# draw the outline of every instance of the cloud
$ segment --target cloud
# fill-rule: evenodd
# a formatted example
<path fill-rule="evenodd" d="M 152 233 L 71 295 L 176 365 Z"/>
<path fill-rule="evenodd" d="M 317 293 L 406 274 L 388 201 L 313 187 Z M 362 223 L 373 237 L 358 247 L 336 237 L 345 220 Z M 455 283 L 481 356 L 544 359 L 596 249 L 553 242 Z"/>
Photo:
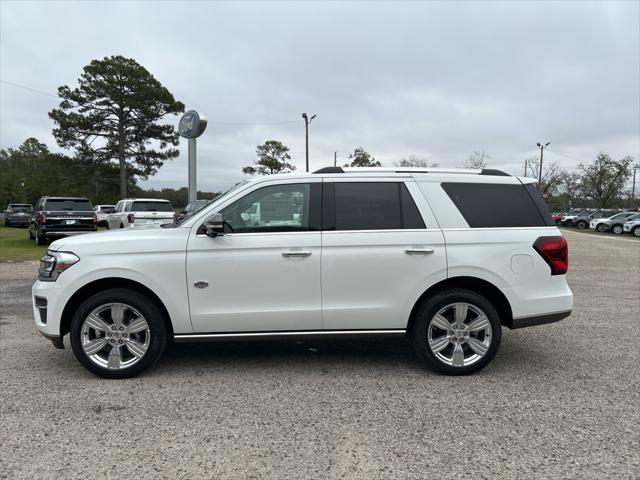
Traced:
<path fill-rule="evenodd" d="M 318 114 L 310 128 L 310 153 L 312 169 L 331 164 L 336 150 L 342 162 L 355 147 L 362 146 L 387 165 L 412 153 L 450 167 L 460 165 L 473 150 L 483 149 L 492 156 L 491 166 L 520 174 L 523 159 L 536 153 L 536 141 L 551 141 L 548 158 L 571 168 L 605 150 L 617 158 L 627 154 L 640 158 L 640 50 L 639 4 L 635 2 L 390 2 L 281 2 L 5 2 L 1 3 L 0 72 L 2 79 L 54 94 L 58 85 L 75 83 L 83 66 L 92 59 L 119 53 L 137 59 L 190 108 L 203 111 L 212 123 L 198 141 L 200 189 L 225 189 L 242 178 L 240 168 L 255 160 L 255 146 L 268 139 L 280 139 L 291 148 L 294 164 L 304 169 L 304 128 L 301 111 Z M 0 85 L 0 146 L 16 146 L 28 136 L 35 136 L 55 147 L 47 112 L 56 104 L 56 99 L 4 84 Z M 181 143 L 181 157 L 165 164 L 145 185 L 179 187 L 187 184 L 186 141 Z"/>

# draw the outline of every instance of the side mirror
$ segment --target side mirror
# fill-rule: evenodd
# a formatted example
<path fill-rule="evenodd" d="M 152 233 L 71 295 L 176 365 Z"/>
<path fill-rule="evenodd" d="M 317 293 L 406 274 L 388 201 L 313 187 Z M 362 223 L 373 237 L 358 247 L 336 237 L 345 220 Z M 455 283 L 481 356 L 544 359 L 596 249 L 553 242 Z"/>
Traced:
<path fill-rule="evenodd" d="M 207 219 L 205 223 L 206 235 L 212 237 L 216 237 L 224 234 L 224 219 L 222 213 L 217 213 Z"/>

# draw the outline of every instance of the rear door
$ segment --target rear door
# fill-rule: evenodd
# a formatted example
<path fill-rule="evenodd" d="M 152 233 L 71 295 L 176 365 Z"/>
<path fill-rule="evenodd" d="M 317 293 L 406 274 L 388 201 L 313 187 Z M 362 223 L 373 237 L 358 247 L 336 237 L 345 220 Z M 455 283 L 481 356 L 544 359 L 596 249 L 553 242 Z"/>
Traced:
<path fill-rule="evenodd" d="M 354 178 L 350 173 L 348 178 L 325 178 L 323 189 L 322 277 L 323 328 L 329 330 L 362 329 L 390 329 L 405 328 L 412 308 L 418 298 L 430 285 L 446 278 L 446 254 L 443 236 L 423 196 L 411 178 Z"/>

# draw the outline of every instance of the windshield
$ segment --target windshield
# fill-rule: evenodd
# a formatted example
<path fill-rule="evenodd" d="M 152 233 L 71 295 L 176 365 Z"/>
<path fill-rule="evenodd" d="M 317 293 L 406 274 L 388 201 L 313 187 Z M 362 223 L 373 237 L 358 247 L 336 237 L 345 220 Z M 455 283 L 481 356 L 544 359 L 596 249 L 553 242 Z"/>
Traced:
<path fill-rule="evenodd" d="M 30 211 L 32 210 L 32 206 L 28 204 L 12 204 L 7 208 L 15 211 L 22 212 L 26 211 Z"/>
<path fill-rule="evenodd" d="M 158 212 L 169 212 L 173 211 L 170 202 L 148 201 L 134 201 L 132 206 L 131 211 L 139 212 L 143 211 Z"/>
<path fill-rule="evenodd" d="M 67 199 L 50 199 L 46 201 L 45 209 L 52 211 L 91 211 L 92 209 L 91 203 L 87 200 L 77 199 L 79 200 Z"/>
<path fill-rule="evenodd" d="M 627 218 L 627 221 L 635 221 L 640 220 L 640 214 L 636 214 Z"/>
<path fill-rule="evenodd" d="M 215 202 L 217 202 L 227 197 L 248 183 L 248 181 L 244 181 L 234 186 L 230 189 L 219 196 L 209 201 L 203 205 L 198 208 L 197 211 L 189 213 L 172 225 L 176 226 L 180 225 L 190 218 L 193 214 L 207 207 Z"/>

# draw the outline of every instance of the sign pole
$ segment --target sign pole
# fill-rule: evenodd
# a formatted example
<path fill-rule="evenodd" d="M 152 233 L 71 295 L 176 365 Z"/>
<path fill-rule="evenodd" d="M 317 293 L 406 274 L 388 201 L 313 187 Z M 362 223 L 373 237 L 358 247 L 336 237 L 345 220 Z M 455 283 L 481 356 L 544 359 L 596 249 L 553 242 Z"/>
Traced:
<path fill-rule="evenodd" d="M 194 202 L 197 198 L 197 176 L 196 143 L 196 138 L 189 138 L 188 141 L 188 203 Z"/>
<path fill-rule="evenodd" d="M 188 140 L 188 202 L 191 203 L 197 200 L 197 167 L 196 144 L 196 138 L 203 133 L 207 125 L 207 121 L 204 115 L 194 110 L 188 110 L 182 117 L 179 123 L 178 130 L 180 135 Z"/>

